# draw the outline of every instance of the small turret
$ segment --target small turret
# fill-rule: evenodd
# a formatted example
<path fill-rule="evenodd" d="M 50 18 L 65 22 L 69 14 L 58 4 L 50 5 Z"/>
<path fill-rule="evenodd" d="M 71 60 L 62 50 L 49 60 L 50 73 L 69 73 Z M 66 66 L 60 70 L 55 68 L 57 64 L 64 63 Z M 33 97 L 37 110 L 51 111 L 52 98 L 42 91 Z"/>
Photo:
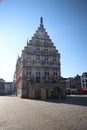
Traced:
<path fill-rule="evenodd" d="M 40 20 L 40 27 L 44 28 L 43 27 L 43 17 L 41 17 Z"/>
<path fill-rule="evenodd" d="M 27 39 L 27 46 L 28 44 L 28 37 Z"/>

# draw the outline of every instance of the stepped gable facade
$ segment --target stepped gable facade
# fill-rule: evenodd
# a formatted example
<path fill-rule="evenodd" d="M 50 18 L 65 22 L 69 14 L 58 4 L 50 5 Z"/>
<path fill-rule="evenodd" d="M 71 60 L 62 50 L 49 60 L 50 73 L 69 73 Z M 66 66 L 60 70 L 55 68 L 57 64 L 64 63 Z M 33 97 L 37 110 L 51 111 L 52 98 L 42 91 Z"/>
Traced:
<path fill-rule="evenodd" d="M 52 42 L 52 41 L 49 36 L 44 27 L 43 23 L 43 19 L 41 16 L 40 21 L 40 25 L 37 30 L 36 32 L 30 41 L 27 40 L 27 46 L 26 46 L 23 51 L 22 49 L 22 53 L 21 57 L 18 57 L 16 68 L 16 79 L 17 95 L 21 95 L 21 97 L 29 97 L 33 98 L 41 96 L 41 89 L 42 88 L 43 88 L 42 90 L 43 92 L 42 93 L 45 93 L 45 96 L 46 96 L 49 90 L 49 87 L 51 87 L 47 84 L 51 84 L 55 83 L 57 84 L 60 79 L 61 75 L 60 58 L 60 54 Z M 35 93 L 39 93 L 39 96 L 35 96 L 38 95 Z M 47 86 L 48 91 L 47 89 L 46 91 L 46 87 Z M 45 86 L 45 87 L 43 87 L 41 86 Z M 43 85 L 44 84 L 45 84 L 47 85 Z M 45 90 L 43 89 L 45 88 Z M 44 94 L 42 94 L 43 96 Z"/>

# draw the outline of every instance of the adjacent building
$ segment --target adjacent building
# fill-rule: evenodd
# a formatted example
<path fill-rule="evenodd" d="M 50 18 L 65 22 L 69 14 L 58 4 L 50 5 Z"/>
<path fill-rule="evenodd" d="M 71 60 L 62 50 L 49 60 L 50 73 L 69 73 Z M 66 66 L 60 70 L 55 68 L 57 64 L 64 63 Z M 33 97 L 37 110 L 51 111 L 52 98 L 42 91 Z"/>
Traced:
<path fill-rule="evenodd" d="M 0 95 L 4 95 L 5 93 L 5 80 L 4 79 L 0 79 Z"/>
<path fill-rule="evenodd" d="M 80 92 L 81 84 L 81 76 L 77 75 L 75 77 L 71 77 L 67 78 L 66 83 L 66 89 L 70 89 L 71 91 L 71 93 L 76 93 Z"/>
<path fill-rule="evenodd" d="M 13 94 L 13 82 L 5 82 L 5 87 L 4 91 L 5 95 L 9 95 Z"/>
<path fill-rule="evenodd" d="M 87 94 L 87 72 L 84 72 L 81 77 L 81 90 L 82 92 L 86 92 Z"/>
<path fill-rule="evenodd" d="M 59 51 L 56 48 L 54 44 L 50 38 L 44 27 L 43 23 L 43 19 L 41 16 L 40 21 L 40 25 L 37 30 L 33 37 L 32 37 L 30 41 L 27 40 L 27 44 L 23 51 L 20 57 L 18 57 L 16 67 L 16 89 L 17 95 L 21 97 L 36 98 L 46 99 L 47 98 L 58 97 L 59 95 L 63 96 L 64 94 L 65 81 L 61 77 L 61 70 L 60 55 Z"/>

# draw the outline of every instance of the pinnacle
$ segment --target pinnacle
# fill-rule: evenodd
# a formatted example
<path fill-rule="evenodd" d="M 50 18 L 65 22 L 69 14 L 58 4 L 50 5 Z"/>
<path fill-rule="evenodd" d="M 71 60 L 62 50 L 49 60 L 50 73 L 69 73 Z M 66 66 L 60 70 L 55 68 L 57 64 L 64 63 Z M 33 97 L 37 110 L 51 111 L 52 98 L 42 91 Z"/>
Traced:
<path fill-rule="evenodd" d="M 43 17 L 41 17 L 40 20 L 40 24 L 43 25 Z"/>
<path fill-rule="evenodd" d="M 40 17 L 40 27 L 43 28 L 43 17 Z"/>

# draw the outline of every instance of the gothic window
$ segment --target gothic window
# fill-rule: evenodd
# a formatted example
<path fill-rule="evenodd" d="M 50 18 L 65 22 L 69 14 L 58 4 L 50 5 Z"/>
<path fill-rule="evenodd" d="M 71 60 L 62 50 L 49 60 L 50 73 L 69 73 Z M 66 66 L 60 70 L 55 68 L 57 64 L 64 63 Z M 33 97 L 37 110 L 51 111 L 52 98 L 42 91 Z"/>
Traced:
<path fill-rule="evenodd" d="M 36 40 L 36 45 L 39 46 L 40 45 L 40 41 L 38 40 Z"/>
<path fill-rule="evenodd" d="M 56 64 L 56 57 L 53 57 L 53 64 Z"/>
<path fill-rule="evenodd" d="M 48 54 L 49 49 L 47 48 L 49 47 L 45 47 L 44 49 L 44 53 L 47 54 Z"/>
<path fill-rule="evenodd" d="M 49 72 L 44 72 L 45 79 L 48 80 L 49 78 Z"/>
<path fill-rule="evenodd" d="M 40 55 L 37 55 L 36 58 L 36 64 L 40 64 Z"/>
<path fill-rule="evenodd" d="M 45 72 L 45 76 L 49 76 L 49 72 Z"/>
<path fill-rule="evenodd" d="M 26 55 L 25 59 L 25 63 L 31 63 L 31 56 L 30 55 Z"/>
<path fill-rule="evenodd" d="M 40 83 L 40 72 L 36 72 L 36 82 L 39 83 Z"/>
<path fill-rule="evenodd" d="M 36 76 L 40 76 L 40 72 L 36 72 Z"/>
<path fill-rule="evenodd" d="M 56 81 L 57 80 L 58 74 L 55 70 L 53 73 L 53 76 Z"/>
<path fill-rule="evenodd" d="M 49 41 L 48 40 L 44 40 L 44 44 L 45 46 L 49 46 Z"/>
<path fill-rule="evenodd" d="M 48 56 L 44 56 L 44 63 L 47 64 L 48 64 Z"/>
<path fill-rule="evenodd" d="M 28 56 L 27 59 L 28 63 L 31 63 L 31 56 Z"/>
<path fill-rule="evenodd" d="M 40 48 L 38 46 L 36 49 L 36 53 L 40 53 Z"/>
<path fill-rule="evenodd" d="M 84 82 L 84 79 L 81 81 Z"/>
<path fill-rule="evenodd" d="M 44 45 L 48 44 L 47 43 L 47 40 L 44 40 Z"/>
<path fill-rule="evenodd" d="M 30 81 L 32 74 L 32 72 L 31 71 L 27 71 L 26 73 L 28 81 L 29 79 Z"/>

